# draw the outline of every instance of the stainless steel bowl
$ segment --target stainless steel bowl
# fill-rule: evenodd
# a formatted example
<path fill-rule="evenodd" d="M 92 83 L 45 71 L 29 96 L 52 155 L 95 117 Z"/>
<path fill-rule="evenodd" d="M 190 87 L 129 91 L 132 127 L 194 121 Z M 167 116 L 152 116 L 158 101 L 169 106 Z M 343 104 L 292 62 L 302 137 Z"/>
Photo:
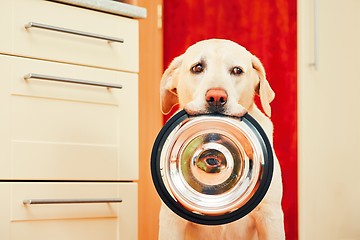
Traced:
<path fill-rule="evenodd" d="M 229 223 L 246 215 L 258 205 L 266 193 L 271 181 L 273 168 L 273 158 L 271 146 L 264 132 L 260 126 L 251 116 L 247 114 L 241 118 L 235 118 L 217 114 L 193 116 L 189 116 L 185 111 L 180 111 L 167 122 L 160 132 L 154 144 L 151 162 L 151 168 L 153 181 L 158 193 L 166 205 L 181 217 L 200 224 L 213 225 Z"/>

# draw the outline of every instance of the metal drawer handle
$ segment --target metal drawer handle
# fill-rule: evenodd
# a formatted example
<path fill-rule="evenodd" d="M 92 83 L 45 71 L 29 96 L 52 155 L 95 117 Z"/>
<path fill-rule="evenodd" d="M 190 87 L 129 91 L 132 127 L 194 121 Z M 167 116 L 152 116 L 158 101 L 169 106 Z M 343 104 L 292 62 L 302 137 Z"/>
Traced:
<path fill-rule="evenodd" d="M 33 79 L 44 80 L 53 81 L 70 83 L 87 85 L 104 87 L 122 89 L 122 85 L 106 83 L 107 84 L 104 83 L 92 81 L 76 79 L 70 78 L 53 76 L 30 73 L 24 76 L 25 81 L 26 80 Z"/>
<path fill-rule="evenodd" d="M 27 199 L 23 200 L 23 204 L 27 205 L 42 204 L 74 204 L 93 203 L 121 203 L 122 201 L 122 199 L 116 198 L 103 198 L 95 199 L 97 198 L 93 199 Z"/>
<path fill-rule="evenodd" d="M 313 45 L 314 43 L 313 50 L 313 62 L 309 64 L 310 66 L 314 67 L 315 70 L 317 70 L 319 66 L 319 61 L 318 50 L 319 52 L 318 43 L 319 39 L 318 35 L 319 31 L 319 22 L 318 9 L 319 11 L 318 4 L 318 0 L 314 0 L 313 5 L 314 22 L 313 39 Z"/>
<path fill-rule="evenodd" d="M 97 34 L 84 32 L 82 31 L 75 30 L 64 28 L 49 25 L 33 22 L 29 22 L 29 23 L 25 25 L 25 27 L 26 29 L 31 28 L 38 28 L 43 29 L 60 32 L 83 36 L 88 37 L 100 39 L 105 40 L 112 42 L 115 42 L 124 43 L 124 40 L 119 38 L 111 37 Z"/>

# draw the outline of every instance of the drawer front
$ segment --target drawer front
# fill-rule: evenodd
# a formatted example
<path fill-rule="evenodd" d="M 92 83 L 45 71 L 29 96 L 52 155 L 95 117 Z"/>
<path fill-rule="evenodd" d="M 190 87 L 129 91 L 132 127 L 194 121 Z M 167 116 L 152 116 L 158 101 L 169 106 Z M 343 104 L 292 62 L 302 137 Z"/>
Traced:
<path fill-rule="evenodd" d="M 1 239 L 17 240 L 30 238 L 39 240 L 56 239 L 67 239 L 71 240 L 88 239 L 98 240 L 103 239 L 117 240 L 122 239 L 137 239 L 137 183 L 84 183 L 3 183 L 0 187 L 0 192 L 3 197 L 1 200 L 2 215 L 1 220 L 4 227 L 10 230 L 0 232 L 0 240 Z M 52 200 L 53 204 L 24 204 L 23 201 L 36 200 L 40 202 Z M 67 201 L 67 203 L 58 203 L 56 202 Z M 9 236 L 1 236 L 3 234 L 8 234 Z M 114 202 L 121 200 L 123 202 Z"/>
<path fill-rule="evenodd" d="M 0 29 L 4 37 L 0 41 L 0 52 L 2 52 L 41 59 L 112 69 L 123 70 L 133 72 L 138 72 L 138 21 L 136 20 L 77 7 L 43 0 L 18 0 L 16 1 L 6 1 L 4 7 L 0 8 L 0 19 L 4 19 L 0 23 Z M 52 27 L 50 29 L 40 28 L 36 25 L 26 28 L 30 22 Z M 98 34 L 106 39 L 98 39 Z M 89 36 L 78 35 L 78 33 L 84 34 Z M 116 42 L 122 38 L 123 42 Z M 65 31 L 56 31 L 60 29 Z M 110 37 L 110 41 L 106 40 Z"/>
<path fill-rule="evenodd" d="M 137 74 L 83 67 L 57 63 L 6 56 L 0 56 L 0 62 L 9 65 L 9 71 L 4 71 L 1 86 L 8 89 L 8 94 L 3 93 L 4 102 L 11 105 L 9 116 L 11 124 L 11 129 L 8 143 L 11 153 L 6 155 L 11 158 L 0 158 L 1 163 L 11 169 L 0 171 L 9 173 L 0 177 L 14 179 L 65 180 L 136 180 L 138 176 L 138 91 Z M 33 78 L 27 80 L 23 77 L 29 73 L 41 73 L 41 75 L 63 77 L 106 84 L 113 84 L 122 85 L 122 89 L 44 80 Z"/>

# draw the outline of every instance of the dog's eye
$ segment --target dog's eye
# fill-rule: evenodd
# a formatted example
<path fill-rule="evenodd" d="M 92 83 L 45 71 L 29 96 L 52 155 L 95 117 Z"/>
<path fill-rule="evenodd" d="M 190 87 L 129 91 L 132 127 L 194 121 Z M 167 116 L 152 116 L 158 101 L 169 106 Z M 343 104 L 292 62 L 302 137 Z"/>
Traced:
<path fill-rule="evenodd" d="M 231 72 L 231 74 L 238 76 L 239 75 L 243 73 L 243 70 L 239 67 L 234 67 Z"/>
<path fill-rule="evenodd" d="M 201 63 L 197 63 L 196 65 L 192 66 L 191 71 L 193 73 L 197 74 L 203 72 L 204 68 L 203 70 L 203 64 Z"/>

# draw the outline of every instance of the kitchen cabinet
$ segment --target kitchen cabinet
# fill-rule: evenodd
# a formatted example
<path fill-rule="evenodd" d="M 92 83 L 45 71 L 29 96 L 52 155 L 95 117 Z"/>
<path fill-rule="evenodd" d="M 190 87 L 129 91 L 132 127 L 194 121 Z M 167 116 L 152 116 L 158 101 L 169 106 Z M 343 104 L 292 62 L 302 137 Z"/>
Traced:
<path fill-rule="evenodd" d="M 106 12 L 46 0 L 18 0 L 14 1 L 3 1 L 0 11 L 0 29 L 4 37 L 0 39 L 0 113 L 1 117 L 0 132 L 0 165 L 0 239 L 8 240 L 29 239 L 115 239 L 138 239 L 138 205 L 139 153 L 138 107 L 139 31 L 137 19 Z"/>
<path fill-rule="evenodd" d="M 0 10 L 0 14 L 4 20 L 0 22 L 0 28 L 3 35 L 8 37 L 0 39 L 1 47 L 1 52 L 10 53 L 15 55 L 90 66 L 122 70 L 134 72 L 138 72 L 138 47 L 139 43 L 138 36 L 138 24 L 137 20 L 132 19 L 81 8 L 55 2 L 34 0 L 18 0 L 14 1 L 3 1 L 3 6 Z M 74 33 L 65 33 L 60 31 L 71 31 Z M 90 36 L 81 36 L 85 33 Z M 46 29 L 48 27 L 53 29 Z"/>
<path fill-rule="evenodd" d="M 337 1 L 333 0 L 300 0 L 298 4 L 298 80 L 299 154 L 299 235 L 301 240 L 316 239 L 338 240 L 343 239 L 360 239 L 360 232 L 357 221 L 360 217 L 360 209 L 358 205 L 360 194 L 358 171 L 360 164 L 359 158 L 360 154 L 360 106 L 360 83 L 357 69 L 360 64 L 360 26 L 360 17 L 359 13 L 360 1 L 352 0 Z"/>
<path fill-rule="evenodd" d="M 2 72 L 3 81 L 10 83 L 4 88 L 3 103 L 12 107 L 10 113 L 4 116 L 8 117 L 12 127 L 12 131 L 8 137 L 12 140 L 6 144 L 11 151 L 11 158 L 2 160 L 10 164 L 2 168 L 1 179 L 46 180 L 136 180 L 138 176 L 138 162 L 130 159 L 138 159 L 137 132 L 137 126 L 136 113 L 133 109 L 137 106 L 137 75 L 133 73 L 106 70 L 37 60 L 3 55 L 0 59 L 0 65 L 6 67 Z M 24 77 L 30 73 L 41 73 L 42 75 L 54 77 L 63 76 L 106 84 L 114 84 L 121 85 L 122 89 L 111 88 L 62 82 L 40 80 L 35 77 L 25 80 Z M 133 99 L 131 104 L 127 104 L 129 99 Z"/>
<path fill-rule="evenodd" d="M 137 202 L 135 201 L 137 194 L 137 183 L 77 183 L 59 182 L 55 183 L 43 182 L 11 182 L 13 183 L 0 184 L 0 193 L 2 197 L 0 210 L 2 214 L 0 227 L 1 239 L 69 239 L 77 240 L 81 239 L 85 240 L 90 239 L 94 240 L 105 239 L 117 240 L 118 239 L 137 239 L 136 225 L 133 224 L 137 222 Z M 41 201 L 48 201 L 53 199 L 55 203 L 49 204 L 41 204 Z M 28 203 L 24 205 L 23 200 L 33 202 L 33 204 Z M 56 201 L 69 201 L 69 203 L 56 203 Z M 86 203 L 77 203 L 84 200 L 89 201 Z"/>

